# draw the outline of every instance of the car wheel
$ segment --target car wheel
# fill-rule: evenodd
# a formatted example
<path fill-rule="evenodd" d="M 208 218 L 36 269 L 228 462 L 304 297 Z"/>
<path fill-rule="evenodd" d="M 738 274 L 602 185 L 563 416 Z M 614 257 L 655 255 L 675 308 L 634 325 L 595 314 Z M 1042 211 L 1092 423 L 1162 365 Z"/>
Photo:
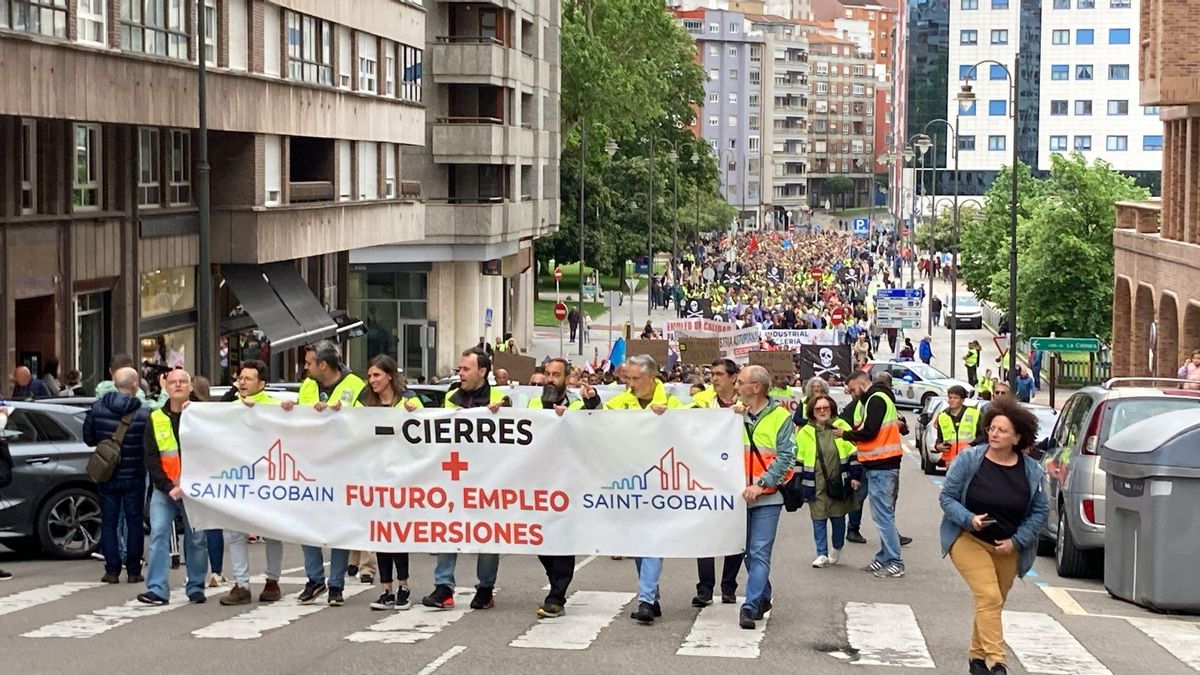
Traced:
<path fill-rule="evenodd" d="M 101 512 L 97 493 L 81 488 L 70 488 L 54 494 L 39 509 L 36 524 L 38 540 L 45 551 L 53 557 L 61 559 L 78 559 L 87 558 L 97 548 L 101 533 Z"/>
<path fill-rule="evenodd" d="M 1063 577 L 1074 578 L 1087 576 L 1093 568 L 1090 552 L 1077 548 L 1073 541 L 1070 530 L 1064 505 L 1059 511 L 1058 531 L 1055 544 L 1056 569 L 1059 575 Z"/>

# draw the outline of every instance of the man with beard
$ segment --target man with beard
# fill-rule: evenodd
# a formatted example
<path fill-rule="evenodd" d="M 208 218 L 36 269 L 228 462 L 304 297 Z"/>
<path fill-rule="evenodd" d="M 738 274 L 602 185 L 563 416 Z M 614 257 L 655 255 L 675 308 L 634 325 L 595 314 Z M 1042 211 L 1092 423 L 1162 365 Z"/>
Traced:
<path fill-rule="evenodd" d="M 527 406 L 532 409 L 553 409 L 560 417 L 566 410 L 596 409 L 600 407 L 600 399 L 593 387 L 584 383 L 580 391 L 582 399 L 571 396 L 568 392 L 567 382 L 568 362 L 561 358 L 554 358 L 544 364 L 544 382 L 541 396 L 530 400 Z M 575 557 L 567 555 L 559 556 L 538 555 L 539 559 L 545 570 L 549 583 L 549 591 L 542 606 L 536 610 L 539 618 L 556 618 L 563 615 L 567 589 L 573 578 Z"/>

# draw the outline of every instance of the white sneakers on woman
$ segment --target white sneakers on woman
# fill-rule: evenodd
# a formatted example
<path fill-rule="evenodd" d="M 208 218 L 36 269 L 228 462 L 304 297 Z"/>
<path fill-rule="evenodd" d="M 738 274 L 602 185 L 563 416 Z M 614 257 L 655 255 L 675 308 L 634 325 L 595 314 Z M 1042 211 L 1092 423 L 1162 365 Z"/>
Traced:
<path fill-rule="evenodd" d="M 820 555 L 815 558 L 811 564 L 813 568 L 824 568 L 836 565 L 840 562 L 840 549 L 832 549 L 829 555 Z"/>
<path fill-rule="evenodd" d="M 831 562 L 828 556 L 822 555 L 818 555 L 812 562 L 812 568 L 823 568 L 829 566 Z"/>
<path fill-rule="evenodd" d="M 836 565 L 840 562 L 840 557 L 841 549 L 833 548 L 828 557 L 829 565 Z"/>

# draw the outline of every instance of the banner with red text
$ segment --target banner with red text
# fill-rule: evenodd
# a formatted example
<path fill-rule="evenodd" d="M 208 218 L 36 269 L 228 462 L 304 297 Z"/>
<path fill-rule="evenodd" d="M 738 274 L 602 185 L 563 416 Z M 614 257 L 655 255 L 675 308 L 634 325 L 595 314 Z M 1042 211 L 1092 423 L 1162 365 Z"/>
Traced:
<path fill-rule="evenodd" d="M 289 542 L 366 551 L 479 552 L 562 555 L 576 554 L 663 557 L 706 557 L 741 552 L 745 545 L 746 505 L 741 495 L 745 485 L 741 418 L 729 410 L 670 410 L 660 416 L 647 411 L 569 411 L 560 417 L 544 410 L 425 410 L 409 414 L 401 409 L 369 408 L 318 411 L 299 407 L 289 412 L 275 406 L 201 403 L 188 406 L 181 423 L 182 485 L 190 524 L 198 529 L 219 528 L 252 533 Z"/>

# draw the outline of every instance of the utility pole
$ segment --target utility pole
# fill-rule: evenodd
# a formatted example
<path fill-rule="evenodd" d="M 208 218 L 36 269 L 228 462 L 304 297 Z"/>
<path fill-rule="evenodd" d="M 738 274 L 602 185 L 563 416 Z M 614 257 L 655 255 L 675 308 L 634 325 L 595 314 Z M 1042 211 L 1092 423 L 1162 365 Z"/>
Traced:
<path fill-rule="evenodd" d="M 197 272 L 198 292 L 197 302 L 198 316 L 197 336 L 198 346 L 197 373 L 211 378 L 215 376 L 212 359 L 215 342 L 213 334 L 213 303 L 211 251 L 210 170 L 208 155 L 208 139 L 206 93 L 206 3 L 197 1 L 198 75 L 198 104 L 199 130 L 198 139 L 199 147 L 197 181 L 197 203 L 199 215 L 198 268 Z"/>
<path fill-rule="evenodd" d="M 584 353 L 583 338 L 585 325 L 584 298 L 585 252 L 584 248 L 585 234 L 585 212 L 587 144 L 587 120 L 582 118 L 580 127 L 581 131 L 580 201 L 579 206 L 579 262 L 578 285 L 579 294 L 578 301 L 578 314 L 579 324 L 577 330 L 578 353 L 581 357 Z"/>

